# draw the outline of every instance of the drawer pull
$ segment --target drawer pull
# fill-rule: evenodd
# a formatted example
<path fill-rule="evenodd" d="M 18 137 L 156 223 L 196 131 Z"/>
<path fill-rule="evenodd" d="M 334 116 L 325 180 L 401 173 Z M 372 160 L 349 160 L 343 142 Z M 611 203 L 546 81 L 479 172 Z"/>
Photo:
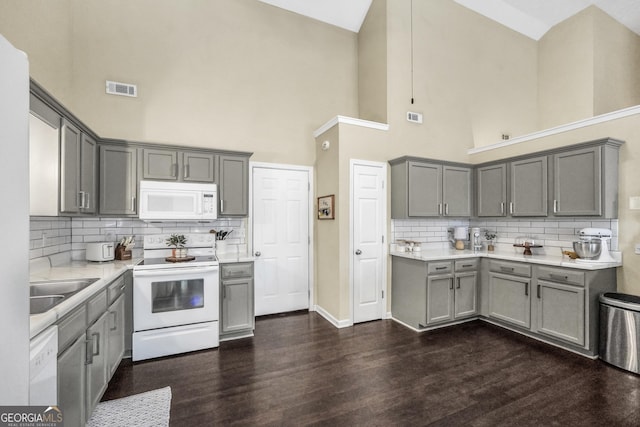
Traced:
<path fill-rule="evenodd" d="M 529 294 L 529 284 L 527 283 L 525 283 L 525 296 L 528 296 Z"/>
<path fill-rule="evenodd" d="M 560 275 L 551 273 L 553 274 L 550 274 L 550 278 L 555 279 L 553 280 L 564 281 L 568 281 L 569 279 L 569 277 L 565 275 L 565 276 Z"/>
<path fill-rule="evenodd" d="M 466 268 L 471 267 L 473 267 L 473 264 L 463 264 L 462 267 Z"/>
<path fill-rule="evenodd" d="M 541 287 L 538 283 L 537 288 L 537 298 L 539 299 L 541 298 L 540 293 L 540 289 Z"/>
<path fill-rule="evenodd" d="M 512 267 L 507 267 L 501 266 L 500 269 L 501 271 L 508 272 L 513 272 L 514 270 L 514 268 Z"/>
<path fill-rule="evenodd" d="M 442 266 L 444 267 L 436 267 L 435 270 L 445 270 L 449 267 L 446 266 Z"/>

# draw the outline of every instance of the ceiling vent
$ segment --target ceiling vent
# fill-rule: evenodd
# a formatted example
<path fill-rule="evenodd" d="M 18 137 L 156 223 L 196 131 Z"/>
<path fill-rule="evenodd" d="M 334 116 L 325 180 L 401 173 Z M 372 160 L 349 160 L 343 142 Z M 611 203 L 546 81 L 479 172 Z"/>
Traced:
<path fill-rule="evenodd" d="M 109 94 L 125 96 L 133 97 L 137 97 L 137 87 L 136 85 L 117 82 L 110 81 L 106 81 L 106 93 Z"/>

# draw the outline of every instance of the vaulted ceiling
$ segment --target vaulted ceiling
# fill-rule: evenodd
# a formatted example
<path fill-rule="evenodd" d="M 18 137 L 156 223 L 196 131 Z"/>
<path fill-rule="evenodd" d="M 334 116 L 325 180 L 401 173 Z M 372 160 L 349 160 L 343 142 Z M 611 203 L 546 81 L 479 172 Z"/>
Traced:
<path fill-rule="evenodd" d="M 550 28 L 594 4 L 615 19 L 636 33 L 640 35 L 640 0 L 482 0 L 453 0 L 458 3 L 535 40 L 539 40 Z M 258 0 L 290 11 L 355 32 L 359 31 L 371 4 L 372 0 Z"/>

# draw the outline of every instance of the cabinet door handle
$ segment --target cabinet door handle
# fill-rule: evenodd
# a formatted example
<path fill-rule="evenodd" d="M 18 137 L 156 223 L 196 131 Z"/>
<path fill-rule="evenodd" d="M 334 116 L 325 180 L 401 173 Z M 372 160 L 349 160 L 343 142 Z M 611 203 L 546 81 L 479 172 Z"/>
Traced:
<path fill-rule="evenodd" d="M 90 209 L 90 193 L 88 192 L 86 194 L 85 192 L 86 202 L 85 208 L 87 209 Z"/>
<path fill-rule="evenodd" d="M 514 206 L 513 202 L 510 202 L 509 207 L 509 209 L 511 216 L 514 212 Z"/>
<path fill-rule="evenodd" d="M 459 289 L 460 289 L 461 285 L 460 282 L 461 284 L 460 280 L 461 281 L 460 277 L 457 277 L 457 283 L 456 288 Z"/>
<path fill-rule="evenodd" d="M 116 331 L 118 328 L 117 316 L 118 312 L 117 311 L 113 311 L 109 313 L 113 315 L 113 327 L 110 327 L 110 331 Z"/>
<path fill-rule="evenodd" d="M 226 286 L 224 285 L 222 286 L 223 290 L 223 299 L 226 299 Z"/>
<path fill-rule="evenodd" d="M 529 283 L 525 283 L 525 296 L 528 296 L 529 294 Z"/>
<path fill-rule="evenodd" d="M 445 215 L 449 215 L 449 207 L 448 203 L 446 203 L 444 204 L 445 210 Z"/>
<path fill-rule="evenodd" d="M 454 289 L 454 278 L 452 278 L 454 277 L 450 278 L 450 289 Z"/>
<path fill-rule="evenodd" d="M 540 289 L 541 286 L 538 283 L 537 288 L 537 298 L 539 299 L 541 298 L 540 293 L 541 292 Z"/>
<path fill-rule="evenodd" d="M 78 193 L 77 205 L 79 209 L 85 208 L 84 207 L 84 192 L 80 191 Z"/>
<path fill-rule="evenodd" d="M 137 197 L 133 196 L 131 198 L 131 211 L 134 212 L 136 211 L 136 198 Z"/>
<path fill-rule="evenodd" d="M 189 176 L 189 164 L 186 164 L 184 167 L 184 178 L 188 178 Z"/>
<path fill-rule="evenodd" d="M 222 199 L 220 199 L 220 211 L 221 213 L 224 212 L 224 200 Z"/>
<path fill-rule="evenodd" d="M 85 365 L 89 365 L 93 363 L 93 335 L 89 338 L 84 341 L 87 346 L 86 345 L 85 352 L 86 356 L 85 361 Z M 90 347 L 91 351 L 88 351 Z"/>
<path fill-rule="evenodd" d="M 95 341 L 96 345 L 95 347 L 97 347 L 95 352 L 91 355 L 94 356 L 96 356 L 100 355 L 100 333 L 98 332 L 92 334 L 92 337 L 96 337 Z"/>
<path fill-rule="evenodd" d="M 504 215 L 505 213 L 505 203 L 503 202 L 501 202 L 501 215 Z"/>
<path fill-rule="evenodd" d="M 558 212 L 559 207 L 558 200 L 554 199 L 553 204 L 553 212 L 556 213 Z"/>
<path fill-rule="evenodd" d="M 441 215 L 443 214 L 442 208 L 442 204 L 440 202 L 438 205 L 438 214 Z"/>
<path fill-rule="evenodd" d="M 172 164 L 172 177 L 178 178 L 178 165 L 179 164 L 176 163 Z"/>

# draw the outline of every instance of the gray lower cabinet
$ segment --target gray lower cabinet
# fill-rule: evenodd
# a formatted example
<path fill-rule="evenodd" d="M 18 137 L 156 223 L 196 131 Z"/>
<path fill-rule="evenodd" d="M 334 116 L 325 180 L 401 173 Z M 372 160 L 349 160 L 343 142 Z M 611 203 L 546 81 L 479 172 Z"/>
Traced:
<path fill-rule="evenodd" d="M 394 318 L 414 328 L 419 329 L 477 315 L 477 273 L 478 259 L 427 262 L 399 257 L 392 257 L 392 314 Z"/>
<path fill-rule="evenodd" d="M 72 312 L 64 316 L 58 323 L 58 405 L 62 408 L 66 426 L 84 426 L 106 389 L 108 382 L 121 360 L 124 350 L 125 318 L 124 274 L 108 285 L 107 289 L 99 292 Z"/>
<path fill-rule="evenodd" d="M 137 172 L 137 149 L 120 145 L 101 145 L 99 150 L 100 188 L 100 194 L 99 213 L 106 215 L 137 215 L 137 187 L 138 183 Z"/>
<path fill-rule="evenodd" d="M 141 148 L 142 164 L 142 179 L 215 183 L 215 154 L 209 152 L 187 151 L 156 148 Z"/>
<path fill-rule="evenodd" d="M 530 298 L 529 291 L 531 279 L 497 273 L 490 273 L 489 290 L 489 301 L 490 309 L 489 316 L 524 328 L 530 329 Z"/>
<path fill-rule="evenodd" d="M 63 117 L 62 122 L 61 137 L 60 185 L 61 189 L 60 212 L 65 213 L 83 213 L 92 214 L 96 212 L 96 171 L 97 145 L 95 140 L 80 131 L 81 130 Z"/>
<path fill-rule="evenodd" d="M 58 387 L 57 385 L 58 405 L 63 410 L 64 418 L 64 425 L 71 427 L 79 427 L 85 425 L 85 405 L 84 405 L 86 385 L 85 369 L 86 357 L 86 352 L 85 335 L 82 334 L 64 351 L 58 356 L 57 365 Z"/>
<path fill-rule="evenodd" d="M 220 309 L 220 339 L 221 341 L 253 335 L 253 331 L 255 327 L 254 302 L 253 262 L 243 262 L 239 263 L 221 264 Z"/>
<path fill-rule="evenodd" d="M 248 207 L 249 187 L 248 183 L 249 175 L 249 160 L 248 156 L 241 155 L 221 154 L 218 157 L 218 190 L 219 204 L 218 215 L 221 217 L 248 216 Z"/>
<path fill-rule="evenodd" d="M 86 418 L 89 418 L 93 410 L 106 390 L 108 380 L 108 376 L 107 372 L 108 368 L 107 362 L 108 344 L 108 313 L 104 313 L 98 320 L 87 329 L 86 333 L 86 337 L 88 345 L 87 349 L 86 372 Z"/>
<path fill-rule="evenodd" d="M 541 280 L 537 280 L 537 332 L 546 335 L 581 346 L 585 345 L 585 291 L 582 287 Z"/>
<path fill-rule="evenodd" d="M 514 325 L 527 329 L 531 328 L 531 298 L 530 294 L 531 284 L 531 266 L 527 264 L 493 260 L 489 262 L 489 290 L 488 294 L 489 304 L 489 316 Z"/>

